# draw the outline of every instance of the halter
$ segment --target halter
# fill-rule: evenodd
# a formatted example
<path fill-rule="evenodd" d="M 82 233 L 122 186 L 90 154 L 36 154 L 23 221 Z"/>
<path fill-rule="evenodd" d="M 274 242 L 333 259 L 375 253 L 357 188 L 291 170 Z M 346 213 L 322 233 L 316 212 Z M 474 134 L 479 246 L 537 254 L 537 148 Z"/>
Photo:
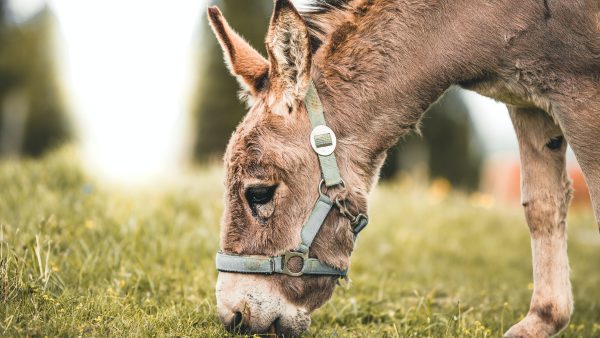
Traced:
<path fill-rule="evenodd" d="M 348 270 L 340 270 L 330 266 L 315 258 L 309 258 L 309 251 L 312 243 L 332 208 L 336 206 L 341 214 L 350 220 L 351 226 L 355 236 L 368 225 L 368 217 L 364 214 L 353 215 L 347 208 L 345 201 L 338 198 L 334 201 L 326 194 L 328 189 L 337 186 L 345 188 L 344 182 L 341 177 L 334 153 L 337 143 L 335 134 L 326 124 L 323 107 L 315 87 L 311 80 L 305 99 L 305 103 L 312 129 L 310 140 L 313 150 L 317 153 L 320 165 L 322 179 L 318 187 L 318 197 L 308 219 L 301 230 L 301 242 L 297 248 L 286 252 L 280 256 L 267 257 L 229 254 L 219 251 L 216 257 L 216 266 L 218 271 L 253 274 L 283 274 L 296 277 L 304 275 L 327 275 L 343 277 L 347 276 Z M 290 270 L 289 260 L 297 257 L 302 259 L 302 269 L 295 271 Z"/>

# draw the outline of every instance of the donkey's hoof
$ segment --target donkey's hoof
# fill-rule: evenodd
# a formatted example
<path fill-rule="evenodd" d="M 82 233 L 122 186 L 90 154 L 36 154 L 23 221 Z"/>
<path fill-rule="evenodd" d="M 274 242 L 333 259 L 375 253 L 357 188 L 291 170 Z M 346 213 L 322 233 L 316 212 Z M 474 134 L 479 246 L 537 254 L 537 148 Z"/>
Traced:
<path fill-rule="evenodd" d="M 504 335 L 505 338 L 547 338 L 552 336 L 558 333 L 562 327 L 557 327 L 557 325 L 547 323 L 537 316 L 536 315 L 528 314 L 523 320 L 516 324 L 507 331 Z"/>

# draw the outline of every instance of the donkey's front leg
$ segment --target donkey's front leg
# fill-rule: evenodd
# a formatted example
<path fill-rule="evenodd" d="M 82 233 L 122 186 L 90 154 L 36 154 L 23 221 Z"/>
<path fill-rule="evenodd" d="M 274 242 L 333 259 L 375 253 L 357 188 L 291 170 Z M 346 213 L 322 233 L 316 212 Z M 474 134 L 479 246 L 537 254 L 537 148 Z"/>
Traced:
<path fill-rule="evenodd" d="M 507 331 L 505 337 L 548 337 L 557 333 L 568 324 L 573 307 L 567 251 L 567 240 L 565 219 L 571 196 L 570 181 L 566 172 L 565 156 L 566 146 L 560 129 L 544 111 L 535 109 L 523 109 L 511 107 L 510 113 L 519 142 L 521 161 L 522 183 L 522 203 L 530 231 L 533 259 L 534 290 L 528 315 L 520 322 Z"/>

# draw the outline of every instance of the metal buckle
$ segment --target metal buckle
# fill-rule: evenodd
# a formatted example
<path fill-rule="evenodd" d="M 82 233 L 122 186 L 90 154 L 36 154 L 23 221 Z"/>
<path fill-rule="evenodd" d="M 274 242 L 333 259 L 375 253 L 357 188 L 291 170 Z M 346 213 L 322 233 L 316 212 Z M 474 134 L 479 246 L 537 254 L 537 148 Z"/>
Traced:
<path fill-rule="evenodd" d="M 283 255 L 282 266 L 282 273 L 289 276 L 298 277 L 303 275 L 303 271 L 308 258 L 308 253 L 296 252 L 292 251 L 288 251 Z M 288 266 L 289 260 L 294 257 L 298 257 L 302 258 L 302 269 L 298 272 L 293 272 L 289 270 L 289 264 Z"/>
<path fill-rule="evenodd" d="M 312 131 L 310 137 L 310 142 L 313 149 L 316 153 L 322 156 L 327 156 L 333 153 L 337 145 L 337 141 L 335 133 L 328 127 L 324 125 L 317 125 Z"/>

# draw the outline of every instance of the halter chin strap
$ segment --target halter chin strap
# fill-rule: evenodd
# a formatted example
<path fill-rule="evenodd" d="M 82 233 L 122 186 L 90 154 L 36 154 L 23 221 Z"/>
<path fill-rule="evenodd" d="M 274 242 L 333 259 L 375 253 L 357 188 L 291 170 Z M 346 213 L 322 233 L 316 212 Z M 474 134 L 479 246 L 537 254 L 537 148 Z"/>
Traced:
<path fill-rule="evenodd" d="M 218 271 L 225 272 L 255 274 L 271 274 L 278 273 L 291 276 L 314 275 L 327 275 L 345 277 L 349 271 L 336 269 L 314 258 L 309 258 L 309 250 L 313 241 L 334 205 L 338 207 L 341 214 L 349 219 L 355 236 L 367 226 L 368 218 L 365 214 L 352 215 L 346 207 L 344 202 L 339 200 L 333 201 L 325 194 L 327 188 L 345 184 L 343 183 L 334 153 L 337 143 L 336 135 L 326 124 L 323 108 L 314 84 L 311 82 L 305 98 L 305 103 L 312 129 L 310 139 L 311 145 L 318 156 L 322 175 L 322 180 L 318 188 L 319 195 L 308 219 L 303 226 L 301 233 L 301 242 L 295 250 L 289 251 L 280 256 L 269 257 L 259 256 L 235 255 L 222 252 L 218 252 L 216 258 L 216 266 Z M 290 269 L 290 261 L 295 258 L 302 260 L 302 268 L 298 270 Z"/>

